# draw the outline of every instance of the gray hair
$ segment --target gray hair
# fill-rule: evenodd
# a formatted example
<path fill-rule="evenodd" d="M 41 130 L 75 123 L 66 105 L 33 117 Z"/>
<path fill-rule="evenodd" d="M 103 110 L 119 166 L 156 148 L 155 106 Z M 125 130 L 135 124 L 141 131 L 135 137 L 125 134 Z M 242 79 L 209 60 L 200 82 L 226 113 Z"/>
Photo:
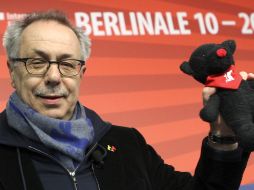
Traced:
<path fill-rule="evenodd" d="M 34 22 L 39 21 L 55 21 L 71 29 L 76 35 L 80 43 L 81 53 L 81 59 L 87 60 L 90 54 L 91 50 L 91 42 L 88 36 L 87 37 L 81 29 L 73 26 L 67 17 L 63 12 L 55 10 L 49 10 L 51 11 L 43 12 L 34 12 L 30 14 L 29 14 L 24 18 L 21 20 L 16 21 L 12 24 L 8 26 L 4 34 L 3 39 L 3 45 L 6 50 L 9 61 L 11 58 L 15 58 L 19 56 L 20 41 L 21 35 L 25 28 Z"/>

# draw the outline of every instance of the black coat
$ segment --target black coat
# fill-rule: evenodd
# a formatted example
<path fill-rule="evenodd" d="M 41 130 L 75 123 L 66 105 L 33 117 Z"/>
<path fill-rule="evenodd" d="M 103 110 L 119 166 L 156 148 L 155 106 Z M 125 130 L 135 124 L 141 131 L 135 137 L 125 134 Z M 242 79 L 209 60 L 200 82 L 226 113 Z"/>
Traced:
<path fill-rule="evenodd" d="M 200 159 L 193 177 L 190 173 L 175 171 L 173 167 L 165 164 L 152 147 L 147 144 L 142 136 L 136 129 L 116 126 L 112 126 L 110 130 L 100 139 L 98 143 L 107 150 L 107 155 L 104 159 L 104 165 L 95 163 L 91 165 L 100 189 L 101 190 L 235 190 L 239 188 L 240 182 L 250 153 L 243 152 L 240 148 L 234 151 L 229 151 L 223 152 L 214 150 L 207 145 L 207 139 L 203 141 Z M 8 126 L 6 119 L 6 112 L 0 113 L 0 190 L 36 190 L 42 190 L 43 187 L 31 159 L 36 153 L 28 148 L 28 145 L 25 139 L 19 135 Z M 109 124 L 100 119 L 96 113 L 88 109 L 86 109 L 87 115 L 91 120 L 93 125 L 100 126 Z M 56 165 L 58 164 L 48 157 L 39 155 L 43 161 Z M 77 180 L 77 188 L 79 183 Z"/>

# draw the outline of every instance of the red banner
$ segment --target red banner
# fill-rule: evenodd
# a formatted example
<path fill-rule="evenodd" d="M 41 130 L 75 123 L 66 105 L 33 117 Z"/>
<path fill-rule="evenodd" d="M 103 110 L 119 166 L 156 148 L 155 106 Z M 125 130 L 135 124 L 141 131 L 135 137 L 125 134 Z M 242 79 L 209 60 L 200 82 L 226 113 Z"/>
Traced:
<path fill-rule="evenodd" d="M 58 9 L 66 12 L 74 24 L 82 28 L 92 39 L 92 54 L 87 63 L 86 75 L 82 84 L 80 94 L 81 102 L 100 113 L 104 119 L 113 123 L 137 128 L 156 149 L 169 164 L 173 164 L 177 170 L 193 171 L 200 153 L 200 146 L 202 138 L 207 135 L 209 129 L 208 124 L 201 121 L 197 115 L 202 106 L 201 95 L 202 86 L 179 70 L 179 65 L 188 58 L 191 52 L 200 44 L 210 42 L 220 43 L 228 39 L 234 39 L 237 43 L 237 49 L 235 55 L 236 65 L 238 71 L 244 70 L 248 72 L 253 72 L 254 46 L 254 1 L 248 0 L 236 1 L 238 0 L 198 1 L 180 0 L 176 1 L 156 0 L 130 0 L 126 1 L 100 0 L 93 1 L 87 0 L 22 1 L 18 0 L 1 0 L 0 5 L 0 31 L 1 37 L 7 25 L 15 20 L 23 17 L 26 13 L 51 9 Z M 0 51 L 0 82 L 1 95 L 0 102 L 0 110 L 4 109 L 9 96 L 13 89 L 11 88 L 4 50 L 1 46 Z M 243 180 L 243 184 L 254 183 L 254 159 L 252 155 L 248 164 Z"/>

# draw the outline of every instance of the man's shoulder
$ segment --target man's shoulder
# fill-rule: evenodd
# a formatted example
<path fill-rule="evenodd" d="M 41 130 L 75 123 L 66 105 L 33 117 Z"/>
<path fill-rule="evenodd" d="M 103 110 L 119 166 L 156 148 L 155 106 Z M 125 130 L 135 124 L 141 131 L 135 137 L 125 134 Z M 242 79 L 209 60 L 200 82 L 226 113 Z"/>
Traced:
<path fill-rule="evenodd" d="M 102 143 L 113 143 L 118 144 L 124 146 L 133 146 L 137 148 L 136 146 L 139 145 L 146 143 L 143 137 L 135 128 L 125 127 L 126 126 L 111 125 L 111 127 L 110 129 L 104 136 L 101 140 Z"/>
<path fill-rule="evenodd" d="M 6 121 L 6 110 L 3 110 L 0 114 L 0 123 L 2 123 Z"/>
<path fill-rule="evenodd" d="M 124 138 L 124 139 L 127 138 L 132 138 L 136 136 L 136 129 L 128 127 L 116 125 L 111 124 L 111 127 L 107 134 L 107 135 L 111 135 L 117 138 L 121 138 L 119 139 Z"/>
<path fill-rule="evenodd" d="M 141 134 L 139 133 L 137 129 L 130 127 L 123 126 L 110 123 L 110 122 L 104 120 L 93 110 L 84 106 L 86 111 L 87 117 L 92 121 L 94 125 L 99 126 L 106 125 L 110 125 L 110 128 L 104 136 L 103 139 L 109 139 L 111 138 L 116 140 L 118 139 L 123 141 L 123 140 L 127 141 L 135 139 L 136 140 L 141 138 L 141 139 L 143 138 Z"/>

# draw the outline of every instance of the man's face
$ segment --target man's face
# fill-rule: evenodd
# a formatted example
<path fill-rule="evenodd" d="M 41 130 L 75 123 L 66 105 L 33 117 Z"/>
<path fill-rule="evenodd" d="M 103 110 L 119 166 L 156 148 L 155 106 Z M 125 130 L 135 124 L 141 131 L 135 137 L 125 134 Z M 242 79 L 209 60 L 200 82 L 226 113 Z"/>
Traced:
<path fill-rule="evenodd" d="M 78 99 L 80 83 L 85 69 L 84 65 L 79 75 L 72 77 L 64 77 L 59 72 L 57 64 L 52 64 L 47 72 L 44 76 L 36 76 L 28 73 L 25 68 L 25 63 L 19 62 L 14 64 L 14 67 L 10 71 L 13 86 L 16 90 L 18 94 L 24 102 L 40 113 L 47 116 L 55 118 L 68 120 L 72 116 L 76 103 Z M 81 51 L 79 42 L 74 32 L 69 28 L 54 21 L 37 21 L 28 26 L 22 33 L 21 38 L 19 57 L 22 58 L 43 58 L 47 60 L 57 61 L 70 58 L 77 59 L 81 59 Z"/>

